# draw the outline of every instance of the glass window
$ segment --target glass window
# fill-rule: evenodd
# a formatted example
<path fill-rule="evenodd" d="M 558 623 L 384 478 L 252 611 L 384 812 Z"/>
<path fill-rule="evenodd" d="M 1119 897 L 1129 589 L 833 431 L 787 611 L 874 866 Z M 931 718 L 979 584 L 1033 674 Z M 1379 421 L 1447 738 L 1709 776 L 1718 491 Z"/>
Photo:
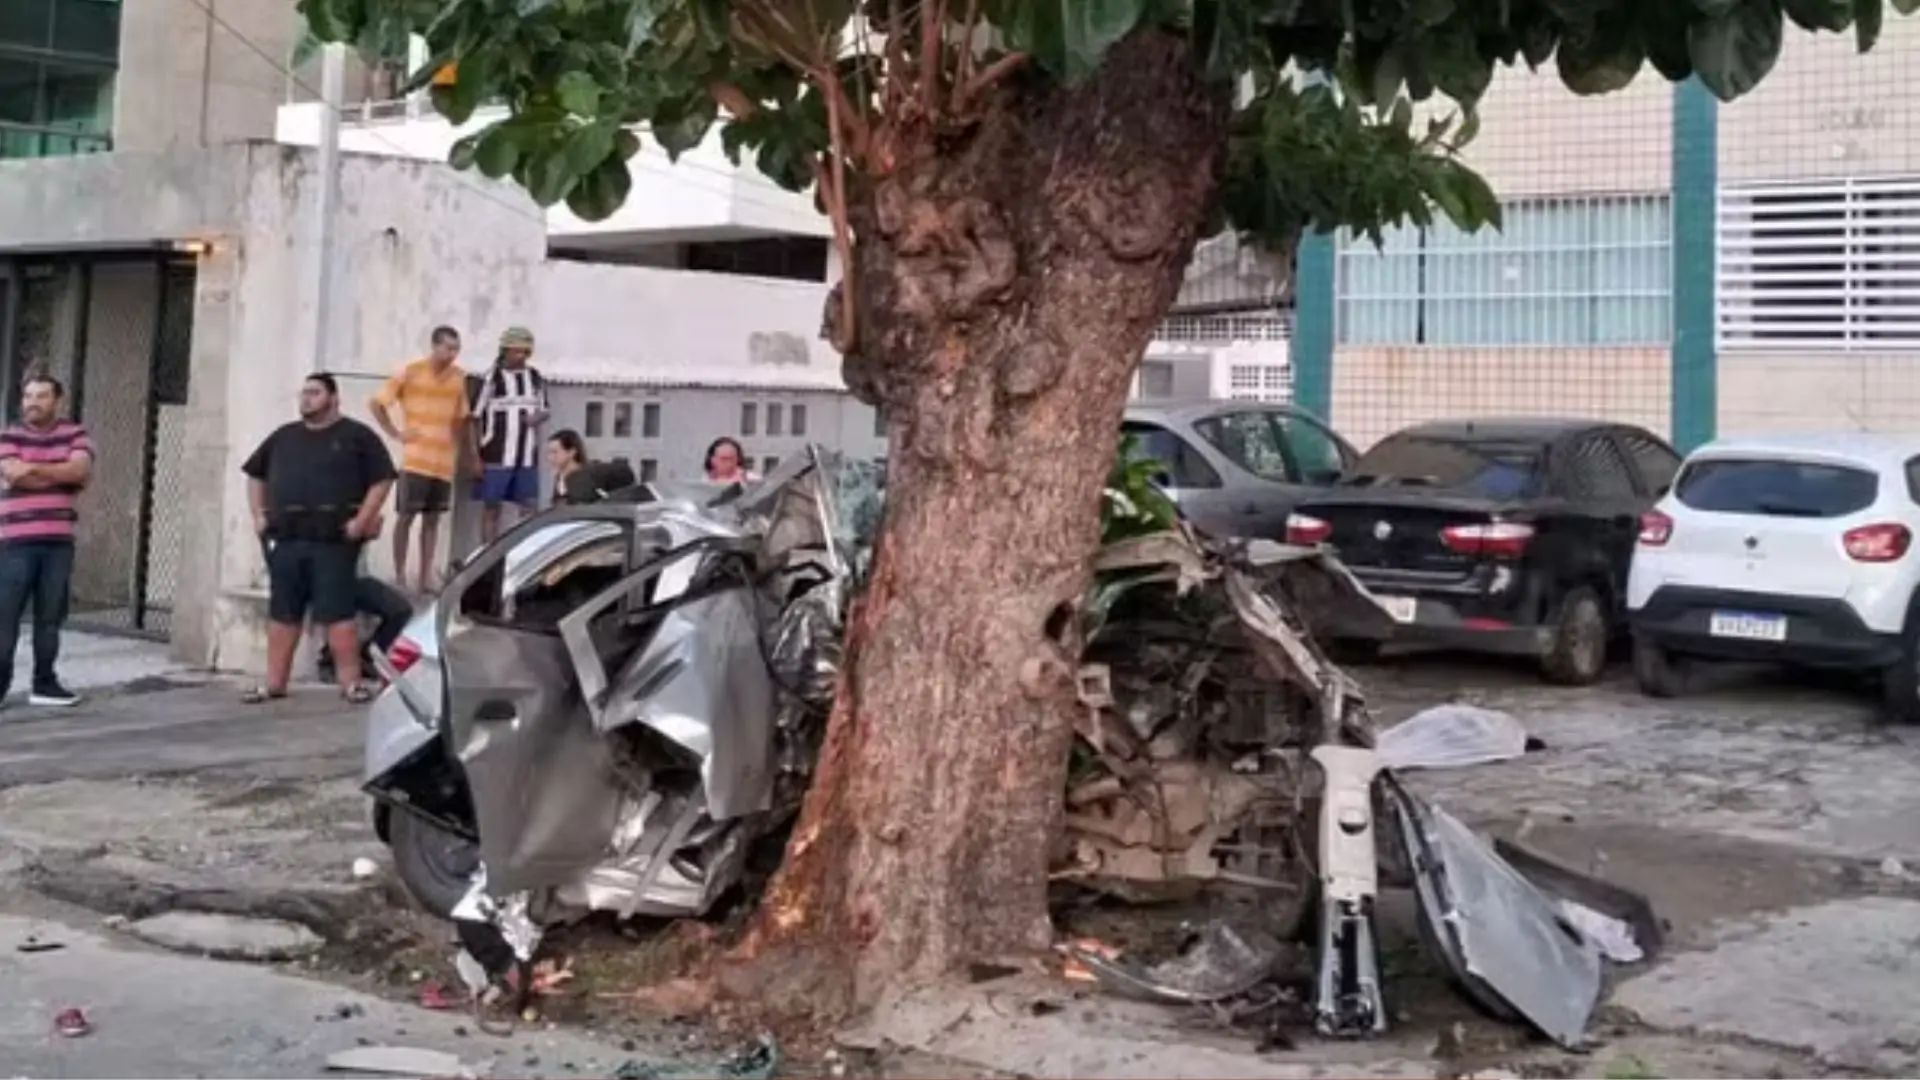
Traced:
<path fill-rule="evenodd" d="M 1538 199 L 1505 204 L 1503 228 L 1466 233 L 1443 219 L 1426 228 L 1407 226 L 1384 231 L 1379 247 L 1362 235 L 1343 235 L 1338 263 L 1338 335 L 1342 344 L 1514 345 L 1598 345 L 1666 342 L 1670 327 L 1669 203 L 1665 195 Z"/>
<path fill-rule="evenodd" d="M 612 433 L 614 437 L 621 438 L 631 437 L 632 431 L 633 410 L 631 402 L 618 402 L 614 407 Z"/>
<path fill-rule="evenodd" d="M 0 6 L 0 45 L 15 45 L 39 49 L 49 48 L 52 40 L 52 0 L 5 0 Z"/>
<path fill-rule="evenodd" d="M 1832 518 L 1855 513 L 1872 505 L 1878 496 L 1878 478 L 1870 471 L 1840 466 L 1790 461 L 1711 459 L 1691 463 L 1680 476 L 1675 493 L 1681 504 L 1700 511 L 1785 517 Z"/>
<path fill-rule="evenodd" d="M 1577 499 L 1622 500 L 1637 497 L 1629 465 L 1611 439 L 1603 435 L 1591 435 L 1578 440 L 1569 449 L 1561 470 L 1567 495 Z"/>
<path fill-rule="evenodd" d="M 790 406 L 789 415 L 789 426 L 790 434 L 794 436 L 803 436 L 807 434 L 807 408 L 805 404 L 796 403 Z"/>
<path fill-rule="evenodd" d="M 1171 361 L 1147 360 L 1140 364 L 1140 398 L 1147 400 L 1160 400 L 1169 399 L 1174 396 L 1174 367 Z"/>
<path fill-rule="evenodd" d="M 883 409 L 875 408 L 873 418 L 873 437 L 883 439 L 888 436 L 887 417 Z"/>
<path fill-rule="evenodd" d="M 769 403 L 765 406 L 766 428 L 766 434 L 770 436 L 780 436 L 784 434 L 784 417 L 783 406 L 778 403 Z"/>
<path fill-rule="evenodd" d="M 1166 470 L 1158 480 L 1162 486 L 1175 489 L 1217 488 L 1223 485 L 1218 472 L 1181 436 L 1160 426 L 1141 422 L 1123 423 L 1123 434 L 1134 439 L 1137 455 L 1159 462 Z"/>
<path fill-rule="evenodd" d="M 602 436 L 604 429 L 604 404 L 600 402 L 588 402 L 585 408 L 584 435 L 590 438 Z"/>
<path fill-rule="evenodd" d="M 1540 445 L 1533 443 L 1501 442 L 1472 442 L 1410 434 L 1390 436 L 1360 456 L 1347 476 L 1350 483 L 1371 486 L 1411 486 L 1444 488 L 1496 499 L 1512 499 L 1532 494 L 1537 485 Z"/>
<path fill-rule="evenodd" d="M 644 457 L 640 462 L 638 481 L 645 483 L 657 480 L 658 476 L 658 460 Z"/>
<path fill-rule="evenodd" d="M 51 44 L 55 51 L 100 58 L 113 62 L 118 56 L 119 14 L 119 0 L 58 0 L 55 7 Z M 8 6 L 33 0 L 5 0 Z"/>
<path fill-rule="evenodd" d="M 757 419 L 758 415 L 756 403 L 747 402 L 741 404 L 740 427 L 740 435 L 745 436 L 752 436 L 757 434 Z"/>
<path fill-rule="evenodd" d="M 1283 434 L 1271 414 L 1264 412 L 1245 412 L 1205 419 L 1194 424 L 1196 431 L 1238 466 L 1263 479 L 1286 482 L 1292 479 L 1282 442 Z"/>
<path fill-rule="evenodd" d="M 1680 457 L 1667 446 L 1643 432 L 1627 431 L 1620 433 L 1620 439 L 1638 471 L 1646 492 L 1650 494 L 1664 492 L 1671 484 L 1680 464 Z"/>
<path fill-rule="evenodd" d="M 642 438 L 656 438 L 660 436 L 661 422 L 661 405 L 657 403 L 645 403 L 642 408 Z"/>
<path fill-rule="evenodd" d="M 776 468 L 780 460 L 779 456 L 768 456 L 763 458 L 762 463 L 762 475 L 770 473 Z"/>
<path fill-rule="evenodd" d="M 1309 483 L 1330 483 L 1342 476 L 1347 464 L 1339 443 L 1330 432 L 1312 421 L 1299 417 L 1281 415 L 1276 418 L 1302 479 Z"/>

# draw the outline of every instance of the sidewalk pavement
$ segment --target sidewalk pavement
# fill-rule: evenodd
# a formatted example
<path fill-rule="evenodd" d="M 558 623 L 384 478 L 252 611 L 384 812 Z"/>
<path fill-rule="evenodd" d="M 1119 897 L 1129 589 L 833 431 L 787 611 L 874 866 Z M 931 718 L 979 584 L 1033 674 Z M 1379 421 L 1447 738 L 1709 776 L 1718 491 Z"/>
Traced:
<path fill-rule="evenodd" d="M 200 673 L 172 657 L 168 643 L 125 636 L 102 634 L 69 629 L 63 632 L 58 670 L 61 680 L 69 689 L 78 692 L 96 691 L 154 677 L 192 677 Z M 12 697 L 23 699 L 32 673 L 33 664 L 30 621 L 23 621 L 15 658 Z"/>

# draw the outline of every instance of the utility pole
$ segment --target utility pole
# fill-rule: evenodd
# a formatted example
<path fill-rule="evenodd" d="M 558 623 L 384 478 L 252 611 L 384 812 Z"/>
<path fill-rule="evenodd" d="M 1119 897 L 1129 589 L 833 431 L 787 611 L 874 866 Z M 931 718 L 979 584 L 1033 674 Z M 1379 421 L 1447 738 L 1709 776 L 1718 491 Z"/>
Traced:
<path fill-rule="evenodd" d="M 337 271 L 334 238 L 334 220 L 339 199 L 339 124 L 344 95 L 345 45 L 327 44 L 321 49 L 321 120 L 318 145 L 318 171 L 316 193 L 313 205 L 313 237 L 314 327 L 311 371 L 322 371 L 328 367 Z"/>

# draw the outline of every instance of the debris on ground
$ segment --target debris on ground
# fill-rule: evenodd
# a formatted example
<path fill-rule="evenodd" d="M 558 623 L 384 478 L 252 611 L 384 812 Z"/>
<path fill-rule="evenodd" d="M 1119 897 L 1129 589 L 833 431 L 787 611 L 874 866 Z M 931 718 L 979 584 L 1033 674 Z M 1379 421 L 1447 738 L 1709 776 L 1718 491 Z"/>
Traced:
<path fill-rule="evenodd" d="M 377 875 L 379 871 L 379 866 L 373 859 L 363 856 L 353 860 L 350 869 L 352 877 L 357 880 L 364 880 L 369 879 Z"/>
<path fill-rule="evenodd" d="M 1168 1004 L 1196 1004 L 1220 1002 L 1248 994 L 1272 977 L 1287 951 L 1279 941 L 1259 929 L 1237 928 L 1222 920 L 1211 921 L 1191 936 L 1182 954 L 1144 969 L 1120 957 L 1109 958 L 1093 951 L 1071 950 L 1073 956 L 1108 989 L 1144 1000 Z"/>
<path fill-rule="evenodd" d="M 37 935 L 29 934 L 26 939 L 16 946 L 17 953 L 34 954 L 56 951 L 66 948 L 63 942 L 43 940 Z"/>
<path fill-rule="evenodd" d="M 437 980 L 424 983 L 419 988 L 417 1002 L 422 1008 L 439 1011 L 453 1010 L 465 1007 L 467 999 L 449 992 L 445 984 Z"/>
<path fill-rule="evenodd" d="M 1635 939 L 1631 927 L 1624 921 L 1604 914 L 1575 901 L 1561 900 L 1558 908 L 1569 924 L 1595 945 L 1606 959 L 1619 964 L 1637 963 L 1644 959 L 1645 953 Z"/>
<path fill-rule="evenodd" d="M 1380 733 L 1375 748 L 1385 769 L 1455 768 L 1518 758 L 1528 751 L 1528 732 L 1508 713 L 1466 704 L 1452 703 L 1431 707 Z"/>
<path fill-rule="evenodd" d="M 54 1030 L 61 1036 L 69 1038 L 78 1038 L 88 1036 L 94 1028 L 82 1009 L 75 1007 L 68 1007 L 57 1013 L 53 1021 Z"/>
<path fill-rule="evenodd" d="M 770 1080 L 780 1066 L 780 1055 L 778 1045 L 773 1036 L 764 1034 L 735 1053 L 718 1061 L 697 1063 L 659 1062 L 636 1058 L 625 1061 L 612 1074 L 615 1080 L 688 1080 L 712 1078 L 719 1080 Z"/>
<path fill-rule="evenodd" d="M 326 1058 L 326 1069 L 333 1071 L 412 1077 L 455 1077 L 469 1074 L 469 1070 L 457 1056 L 445 1052 L 422 1048 L 393 1046 L 368 1046 L 337 1052 Z"/>

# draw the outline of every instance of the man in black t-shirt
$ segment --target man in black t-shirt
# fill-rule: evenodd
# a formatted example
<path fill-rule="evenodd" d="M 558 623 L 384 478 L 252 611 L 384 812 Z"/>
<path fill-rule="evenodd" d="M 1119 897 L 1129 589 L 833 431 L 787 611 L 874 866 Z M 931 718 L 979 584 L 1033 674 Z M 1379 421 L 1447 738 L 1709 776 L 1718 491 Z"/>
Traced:
<path fill-rule="evenodd" d="M 248 700 L 262 701 L 286 696 L 293 658 L 307 615 L 326 629 L 341 687 L 350 702 L 363 703 L 372 696 L 362 679 L 355 615 L 355 587 L 360 546 L 380 532 L 379 512 L 396 475 L 389 453 L 372 428 L 339 414 L 337 383 L 331 375 L 320 373 L 307 377 L 300 394 L 300 419 L 274 431 L 244 464 L 256 530 L 267 543 L 270 592 L 267 679 L 247 695 Z"/>

